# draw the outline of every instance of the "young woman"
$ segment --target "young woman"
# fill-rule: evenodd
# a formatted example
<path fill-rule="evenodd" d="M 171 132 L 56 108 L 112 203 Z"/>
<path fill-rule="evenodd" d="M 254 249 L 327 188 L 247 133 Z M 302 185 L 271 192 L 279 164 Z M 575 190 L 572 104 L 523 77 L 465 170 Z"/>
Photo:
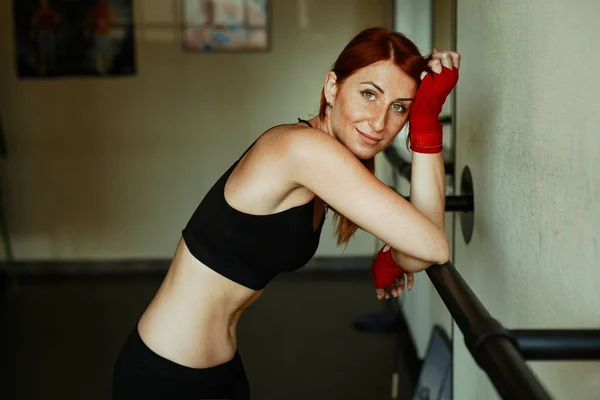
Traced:
<path fill-rule="evenodd" d="M 413 273 L 449 260 L 449 247 L 444 228 L 445 176 L 442 155 L 442 127 L 437 120 L 444 101 L 458 80 L 459 54 L 447 51 L 434 51 L 427 59 L 421 56 L 416 46 L 403 35 L 380 28 L 372 28 L 359 33 L 344 49 L 325 79 L 318 116 L 311 119 L 274 127 L 263 133 L 223 175 L 206 195 L 186 226 L 164 281 L 124 346 L 115 367 L 113 389 L 114 399 L 249 399 L 249 386 L 236 343 L 236 326 L 245 309 L 260 296 L 263 289 L 276 274 L 301 268 L 316 252 L 327 208 L 336 213 L 338 244 L 347 243 L 357 228 L 361 227 L 386 243 L 371 267 L 378 298 L 398 295 L 403 290 L 405 271 L 411 287 Z M 374 157 L 389 145 L 409 119 L 413 164 L 410 203 L 374 177 Z"/>

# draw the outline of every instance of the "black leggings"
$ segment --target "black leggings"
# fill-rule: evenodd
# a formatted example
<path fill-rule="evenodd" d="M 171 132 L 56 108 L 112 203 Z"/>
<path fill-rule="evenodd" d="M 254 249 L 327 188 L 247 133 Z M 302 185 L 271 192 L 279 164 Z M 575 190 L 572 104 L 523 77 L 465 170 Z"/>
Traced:
<path fill-rule="evenodd" d="M 113 400 L 133 400 L 137 399 L 152 400 L 185 400 L 189 399 L 199 400 L 203 399 L 218 400 L 246 400 L 250 398 L 249 386 L 241 358 L 237 350 L 232 360 L 222 364 L 208 368 L 198 369 L 187 367 L 166 359 L 155 353 L 144 344 L 136 327 L 129 336 L 119 355 L 115 366 L 113 378 Z"/>

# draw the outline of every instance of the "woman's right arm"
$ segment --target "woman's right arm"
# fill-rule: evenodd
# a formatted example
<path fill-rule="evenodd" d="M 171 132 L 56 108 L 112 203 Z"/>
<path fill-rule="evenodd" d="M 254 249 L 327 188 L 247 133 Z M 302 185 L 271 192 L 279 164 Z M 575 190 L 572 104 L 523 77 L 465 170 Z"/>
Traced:
<path fill-rule="evenodd" d="M 412 163 L 410 193 L 410 202 L 416 208 L 440 229 L 445 231 L 445 176 L 444 163 L 442 153 L 432 154 L 424 154 L 413 151 L 412 158 Z M 405 271 L 416 273 L 421 271 L 431 266 L 433 264 L 409 256 L 393 248 L 392 256 L 398 265 L 402 266 Z"/>
<path fill-rule="evenodd" d="M 433 264 L 442 264 L 449 260 L 449 247 L 445 231 L 432 222 L 408 201 L 388 187 L 363 166 L 359 161 L 347 148 L 324 132 L 317 129 L 302 128 L 290 131 L 280 136 L 279 146 L 286 170 L 286 174 L 293 183 L 307 188 L 337 211 L 348 218 L 360 227 L 407 256 Z"/>

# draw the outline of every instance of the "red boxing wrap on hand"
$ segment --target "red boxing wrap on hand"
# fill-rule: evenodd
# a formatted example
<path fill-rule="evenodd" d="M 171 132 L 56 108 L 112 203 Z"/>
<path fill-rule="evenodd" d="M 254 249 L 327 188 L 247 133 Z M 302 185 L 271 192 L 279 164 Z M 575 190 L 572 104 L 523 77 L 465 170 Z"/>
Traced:
<path fill-rule="evenodd" d="M 410 147 L 414 152 L 431 154 L 442 152 L 443 129 L 439 121 L 439 116 L 442 110 L 443 105 L 448 95 L 456 85 L 459 75 L 457 67 L 450 69 L 446 67 L 442 67 L 442 72 L 438 74 L 434 72 L 428 73 L 422 81 L 417 91 L 414 103 L 410 110 L 409 119 Z"/>
<path fill-rule="evenodd" d="M 383 289 L 389 286 L 395 282 L 397 278 L 401 277 L 405 272 L 394 260 L 392 257 L 392 252 L 390 246 L 386 245 L 379 252 L 371 266 L 371 271 L 376 289 Z"/>

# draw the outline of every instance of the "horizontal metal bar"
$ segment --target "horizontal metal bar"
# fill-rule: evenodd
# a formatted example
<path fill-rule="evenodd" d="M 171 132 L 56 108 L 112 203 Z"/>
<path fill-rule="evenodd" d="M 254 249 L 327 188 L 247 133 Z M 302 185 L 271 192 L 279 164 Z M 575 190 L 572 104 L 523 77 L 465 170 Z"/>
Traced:
<path fill-rule="evenodd" d="M 411 181 L 412 165 L 411 163 L 405 162 L 402 160 L 403 163 L 396 167 L 399 174 L 409 181 L 410 182 Z M 454 175 L 454 164 L 452 163 L 444 163 L 445 174 L 448 175 Z"/>
<path fill-rule="evenodd" d="M 426 270 L 428 276 L 455 321 L 463 334 L 467 347 L 474 359 L 487 375 L 501 397 L 505 399 L 550 399 L 551 397 L 528 366 L 511 338 L 509 333 L 498 321 L 494 320 L 452 264 L 450 262 L 443 265 L 434 265 Z"/>
<path fill-rule="evenodd" d="M 533 361 L 565 361 L 600 360 L 600 330 L 596 330 L 538 329 L 517 329 L 509 331 L 516 340 L 519 350 L 525 359 Z"/>
<path fill-rule="evenodd" d="M 445 212 L 471 212 L 474 210 L 473 197 L 472 195 L 461 195 L 459 196 L 446 196 L 445 201 Z M 410 196 L 401 196 L 406 200 L 410 201 Z M 395 189 L 391 185 L 390 188 Z"/>
<path fill-rule="evenodd" d="M 446 196 L 445 211 L 452 212 L 474 212 L 474 204 L 473 195 L 460 195 L 458 196 Z"/>
<path fill-rule="evenodd" d="M 473 197 L 472 195 L 461 195 L 459 196 L 446 196 L 445 203 L 445 212 L 471 212 L 474 210 Z M 403 196 L 406 200 L 410 201 L 410 196 Z"/>
<path fill-rule="evenodd" d="M 403 177 L 410 182 L 411 178 L 412 166 L 411 162 L 404 160 L 398 151 L 393 147 L 393 146 L 389 146 L 383 150 L 383 153 L 390 164 L 395 168 L 399 175 Z M 453 176 L 455 172 L 454 165 L 453 163 L 445 162 L 444 165 L 445 170 L 445 174 Z"/>
<path fill-rule="evenodd" d="M 504 399 L 510 400 L 517 399 L 529 400 L 538 399 L 551 399 L 550 395 L 545 388 L 527 365 L 513 342 L 504 337 L 495 339 L 491 339 L 485 342 L 481 348 L 477 353 L 478 363 L 483 370 L 487 374 L 499 395 Z"/>
<path fill-rule="evenodd" d="M 440 116 L 439 118 L 439 122 L 443 125 L 448 125 L 452 124 L 452 117 L 451 115 L 447 115 L 445 116 Z"/>

